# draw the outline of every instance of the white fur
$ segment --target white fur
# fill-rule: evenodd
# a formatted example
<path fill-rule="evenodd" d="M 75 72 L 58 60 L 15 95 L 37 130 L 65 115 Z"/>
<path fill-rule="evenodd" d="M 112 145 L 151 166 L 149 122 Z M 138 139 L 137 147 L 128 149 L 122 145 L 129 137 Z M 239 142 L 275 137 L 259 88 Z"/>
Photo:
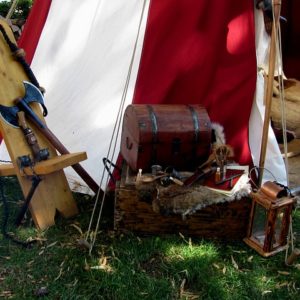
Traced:
<path fill-rule="evenodd" d="M 221 125 L 217 123 L 212 123 L 211 126 L 215 133 L 216 140 L 215 144 L 218 145 L 225 145 L 226 143 L 225 135 L 224 131 L 224 127 Z"/>

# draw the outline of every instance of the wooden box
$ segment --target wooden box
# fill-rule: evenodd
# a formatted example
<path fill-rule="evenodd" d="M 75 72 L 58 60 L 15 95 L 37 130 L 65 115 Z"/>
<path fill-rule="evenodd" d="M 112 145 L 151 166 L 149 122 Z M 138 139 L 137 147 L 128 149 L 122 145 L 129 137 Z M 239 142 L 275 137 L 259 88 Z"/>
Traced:
<path fill-rule="evenodd" d="M 200 105 L 147 105 L 138 104 L 134 105 L 129 105 L 126 109 L 124 115 L 121 140 L 121 154 L 131 168 L 136 171 L 141 168 L 143 171 L 150 170 L 151 165 L 160 165 L 164 168 L 172 166 L 180 170 L 194 169 L 208 158 L 211 148 L 211 125 L 209 117 L 205 108 Z"/>
<path fill-rule="evenodd" d="M 240 200 L 236 200 L 210 205 L 198 210 L 192 214 L 188 215 L 184 218 L 179 214 L 164 215 L 158 212 L 153 209 L 153 202 L 155 199 L 155 195 L 149 194 L 143 195 L 143 186 L 136 186 L 134 182 L 135 176 L 130 174 L 130 169 L 125 165 L 121 179 L 116 188 L 115 199 L 114 228 L 119 231 L 131 231 L 140 234 L 146 235 L 153 234 L 157 235 L 166 234 L 173 234 L 180 233 L 187 236 L 192 236 L 210 238 L 216 238 L 224 240 L 242 240 L 246 235 L 248 222 L 251 209 L 251 199 L 246 197 Z"/>

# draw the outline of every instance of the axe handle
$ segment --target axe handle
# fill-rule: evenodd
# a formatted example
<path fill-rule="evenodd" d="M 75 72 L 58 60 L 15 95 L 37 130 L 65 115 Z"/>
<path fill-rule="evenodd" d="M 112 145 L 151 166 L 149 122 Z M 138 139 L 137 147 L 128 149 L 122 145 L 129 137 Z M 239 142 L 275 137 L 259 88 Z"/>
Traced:
<path fill-rule="evenodd" d="M 42 134 L 57 150 L 60 154 L 68 154 L 70 153 L 67 149 L 58 139 L 50 129 L 44 124 L 42 128 L 39 124 L 36 120 L 36 119 L 29 115 L 29 119 L 35 124 L 38 129 Z M 76 172 L 91 189 L 97 194 L 99 190 L 99 186 L 94 180 L 87 172 L 79 163 L 77 163 L 71 166 Z"/>
<path fill-rule="evenodd" d="M 25 114 L 22 110 L 17 113 L 19 125 L 23 130 L 23 133 L 26 140 L 33 153 L 35 159 L 40 160 L 40 148 L 36 137 L 32 130 L 28 126 L 25 118 Z"/>

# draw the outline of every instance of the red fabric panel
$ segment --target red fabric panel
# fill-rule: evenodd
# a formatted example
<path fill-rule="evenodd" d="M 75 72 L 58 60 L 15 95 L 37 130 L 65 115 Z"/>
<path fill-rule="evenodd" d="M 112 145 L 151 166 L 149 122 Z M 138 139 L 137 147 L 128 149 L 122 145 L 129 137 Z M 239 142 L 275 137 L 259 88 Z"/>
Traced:
<path fill-rule="evenodd" d="M 21 36 L 18 41 L 18 45 L 25 50 L 26 54 L 26 60 L 30 65 L 34 55 L 38 42 L 46 20 L 51 3 L 51 0 L 35 0 L 25 25 Z"/>
<path fill-rule="evenodd" d="M 139 71 L 133 101 L 135 103 L 149 103 L 203 104 L 206 108 L 212 121 L 217 122 L 224 126 L 227 143 L 234 147 L 237 161 L 242 164 L 251 164 L 251 156 L 248 143 L 248 124 L 256 83 L 256 63 L 253 0 L 229 0 L 225 1 L 213 0 L 208 1 L 190 0 L 152 0 L 150 8 Z"/>

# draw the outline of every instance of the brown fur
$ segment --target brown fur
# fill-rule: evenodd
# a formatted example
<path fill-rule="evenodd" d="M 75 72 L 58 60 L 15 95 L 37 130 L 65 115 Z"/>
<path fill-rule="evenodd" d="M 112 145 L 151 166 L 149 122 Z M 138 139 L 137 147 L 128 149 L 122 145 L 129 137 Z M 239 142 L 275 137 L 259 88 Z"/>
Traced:
<path fill-rule="evenodd" d="M 166 188 L 162 187 L 157 187 L 157 195 L 154 199 L 152 203 L 153 210 L 160 213 L 164 215 L 175 214 L 181 214 L 183 217 L 187 215 L 192 214 L 201 209 L 213 204 L 224 202 L 229 202 L 241 199 L 241 197 L 249 195 L 243 191 L 239 193 L 230 197 L 225 196 L 208 188 L 204 186 L 187 187 L 183 187 L 176 185 L 172 185 Z"/>

